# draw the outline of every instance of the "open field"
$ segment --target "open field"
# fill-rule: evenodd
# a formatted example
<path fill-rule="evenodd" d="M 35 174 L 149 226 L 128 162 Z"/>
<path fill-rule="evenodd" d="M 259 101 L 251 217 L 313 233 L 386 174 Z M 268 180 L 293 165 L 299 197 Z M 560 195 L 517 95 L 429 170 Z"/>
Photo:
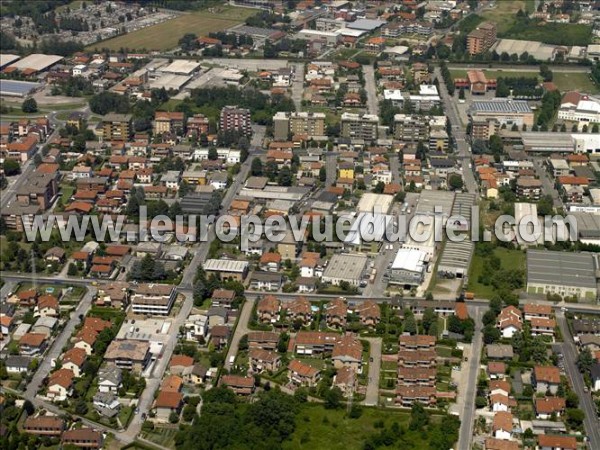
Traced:
<path fill-rule="evenodd" d="M 215 13 L 209 12 L 205 10 L 188 13 L 162 23 L 107 40 L 90 45 L 87 49 L 106 48 L 116 51 L 123 47 L 133 50 L 167 50 L 176 47 L 180 38 L 187 33 L 193 33 L 199 36 L 207 36 L 210 32 L 221 31 L 243 22 L 257 11 L 247 8 L 237 8 L 225 6 Z"/>
<path fill-rule="evenodd" d="M 362 449 L 365 439 L 370 435 L 382 430 L 374 427 L 376 421 L 381 420 L 389 427 L 394 421 L 406 426 L 409 420 L 409 414 L 405 412 L 394 411 L 382 409 L 365 408 L 360 418 L 356 419 L 347 418 L 345 410 L 326 410 L 320 405 L 306 405 L 298 415 L 296 422 L 296 429 L 290 441 L 284 441 L 283 448 L 288 450 L 306 448 L 340 450 Z M 424 443 L 415 435 L 415 441 L 410 440 L 416 445 L 406 448 L 424 448 L 418 445 Z"/>
<path fill-rule="evenodd" d="M 467 291 L 473 292 L 477 298 L 491 298 L 496 292 L 493 286 L 480 284 L 477 279 L 482 274 L 484 258 L 474 253 L 469 274 L 469 282 L 467 287 Z M 494 253 L 500 260 L 502 269 L 525 269 L 526 263 L 526 255 L 522 250 L 509 249 L 501 247 L 494 248 Z"/>
<path fill-rule="evenodd" d="M 589 73 L 577 73 L 553 72 L 553 81 L 559 90 L 563 93 L 573 90 L 589 93 L 596 93 L 600 92 L 600 87 L 596 86 L 590 79 Z M 502 77 L 506 78 L 529 77 L 537 77 L 541 83 L 542 80 L 537 71 L 514 71 L 498 69 L 482 69 L 488 79 Z M 449 69 L 453 78 L 466 78 L 467 74 L 467 69 Z"/>
<path fill-rule="evenodd" d="M 503 33 L 510 29 L 516 20 L 516 14 L 520 9 L 524 11 L 529 11 L 530 8 L 533 9 L 533 1 L 519 0 L 517 1 L 502 1 L 496 2 L 496 7 L 482 12 L 480 15 L 486 19 L 491 21 L 496 24 L 498 34 Z"/>

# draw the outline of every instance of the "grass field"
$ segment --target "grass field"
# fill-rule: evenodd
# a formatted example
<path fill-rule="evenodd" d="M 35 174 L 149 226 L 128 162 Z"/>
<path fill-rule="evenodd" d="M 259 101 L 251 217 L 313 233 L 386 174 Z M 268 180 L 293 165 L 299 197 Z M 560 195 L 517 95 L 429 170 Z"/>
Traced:
<path fill-rule="evenodd" d="M 89 50 L 105 48 L 116 51 L 123 47 L 132 50 L 167 50 L 176 47 L 180 38 L 187 33 L 193 33 L 199 36 L 205 36 L 212 32 L 223 30 L 243 22 L 247 18 L 255 13 L 253 9 L 225 6 L 220 8 L 218 12 L 198 11 L 184 14 L 174 19 L 101 42 L 90 45 Z"/>
<path fill-rule="evenodd" d="M 498 34 L 504 33 L 510 29 L 516 20 L 516 13 L 520 10 L 527 11 L 528 9 L 533 7 L 533 1 L 520 0 L 518 1 L 502 1 L 496 2 L 497 6 L 493 9 L 487 10 L 479 14 L 486 19 L 491 21 L 496 24 Z"/>
<path fill-rule="evenodd" d="M 357 419 L 346 418 L 345 410 L 326 410 L 320 405 L 306 405 L 299 414 L 296 420 L 296 429 L 290 441 L 284 441 L 283 448 L 287 450 L 292 450 L 308 448 L 336 450 L 344 450 L 363 449 L 363 443 L 368 436 L 379 431 L 374 425 L 376 421 L 381 420 L 389 427 L 393 422 L 397 422 L 401 425 L 406 425 L 409 420 L 409 414 L 405 412 L 394 411 L 381 409 L 364 408 L 362 416 Z M 423 448 L 424 444 L 418 435 L 414 437 L 414 446 L 406 448 Z M 407 433 L 405 439 L 410 434 L 412 438 L 412 433 Z"/>
<path fill-rule="evenodd" d="M 483 267 L 484 258 L 475 254 L 474 253 L 469 274 L 469 281 L 467 291 L 474 292 L 477 298 L 490 298 L 496 293 L 492 285 L 488 286 L 478 283 L 478 279 L 481 274 Z M 525 269 L 526 261 L 526 257 L 525 253 L 519 250 L 511 250 L 503 247 L 499 247 L 494 250 L 494 254 L 500 259 L 502 269 Z"/>
<path fill-rule="evenodd" d="M 588 73 L 575 73 L 553 72 L 553 81 L 559 90 L 563 93 L 567 92 L 571 90 L 576 90 L 587 93 L 596 93 L 600 92 L 600 88 L 591 81 Z M 506 78 L 527 77 L 538 77 L 539 81 L 542 81 L 537 71 L 511 71 L 495 69 L 482 69 L 487 78 L 497 78 L 502 77 Z M 453 78 L 466 78 L 467 70 L 459 69 L 449 69 Z"/>

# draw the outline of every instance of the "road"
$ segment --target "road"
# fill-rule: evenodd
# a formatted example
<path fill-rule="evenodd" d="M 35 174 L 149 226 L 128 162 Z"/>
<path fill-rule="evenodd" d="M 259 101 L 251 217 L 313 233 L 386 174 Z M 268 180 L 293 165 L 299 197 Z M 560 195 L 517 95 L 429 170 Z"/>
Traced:
<path fill-rule="evenodd" d="M 48 375 L 52 369 L 51 362 L 59 357 L 63 349 L 67 344 L 75 329 L 75 327 L 81 323 L 80 316 L 85 316 L 90 309 L 93 298 L 97 292 L 96 288 L 89 286 L 87 290 L 75 311 L 71 313 L 70 318 L 57 338 L 55 338 L 51 347 L 41 360 L 38 368 L 32 379 L 28 384 L 24 396 L 30 399 L 35 398 L 43 381 Z"/>
<path fill-rule="evenodd" d="M 584 391 L 585 384 L 582 376 L 577 367 L 576 362 L 578 353 L 571 333 L 568 326 L 566 318 L 562 311 L 557 311 L 556 316 L 561 332 L 563 338 L 562 351 L 564 357 L 565 369 L 571 382 L 571 384 L 579 399 L 579 409 L 583 410 L 585 414 L 584 425 L 587 435 L 590 441 L 589 448 L 594 449 L 600 448 L 600 424 L 592 398 L 590 393 Z"/>
<path fill-rule="evenodd" d="M 193 297 L 190 295 L 185 297 L 175 320 L 171 325 L 169 339 L 163 347 L 163 351 L 155 364 L 150 377 L 146 378 L 146 387 L 138 401 L 139 413 L 134 415 L 126 431 L 117 433 L 117 437 L 123 441 L 129 442 L 135 439 L 140 432 L 143 423 L 142 416 L 148 413 L 154 400 L 154 396 L 161 383 L 162 378 L 175 348 L 180 327 L 183 326 L 193 307 Z"/>
<path fill-rule="evenodd" d="M 367 109 L 370 114 L 379 115 L 379 104 L 377 96 L 377 90 L 374 71 L 374 67 L 371 65 L 363 65 L 363 71 L 365 84 L 365 88 L 367 95 Z"/>
<path fill-rule="evenodd" d="M 560 209 L 564 207 L 561 197 L 544 164 L 545 158 L 541 157 L 533 157 L 533 162 L 536 173 L 542 182 L 543 191 L 547 195 L 551 195 L 553 200 L 553 207 Z"/>
<path fill-rule="evenodd" d="M 499 63 L 492 63 L 491 69 L 489 63 L 468 63 L 460 64 L 454 63 L 448 66 L 449 70 L 457 69 L 455 70 L 477 69 L 502 71 L 513 72 L 539 72 L 539 66 L 507 65 Z M 590 71 L 589 67 L 572 65 L 568 66 L 564 65 L 550 65 L 549 67 L 553 72 L 564 73 L 587 73 Z"/>
<path fill-rule="evenodd" d="M 389 161 L 390 169 L 392 176 L 392 182 L 397 183 L 401 183 L 402 179 L 400 175 L 400 165 L 399 158 L 397 154 L 395 154 L 390 156 Z"/>
<path fill-rule="evenodd" d="M 370 359 L 368 371 L 368 381 L 366 395 L 363 404 L 369 406 L 376 406 L 378 403 L 379 385 L 382 351 L 382 338 L 365 338 L 370 344 Z"/>
<path fill-rule="evenodd" d="M 471 448 L 475 411 L 475 399 L 476 395 L 482 345 L 482 310 L 478 307 L 472 308 L 472 316 L 475 321 L 475 329 L 471 346 L 471 352 L 468 363 L 468 382 L 466 391 L 464 394 L 464 402 L 462 412 L 460 416 L 461 422 L 459 436 L 458 449 L 467 449 Z"/>
<path fill-rule="evenodd" d="M 469 146 L 466 140 L 465 127 L 461 120 L 454 98 L 450 97 L 438 66 L 434 70 L 435 75 L 439 82 L 439 92 L 444 105 L 444 110 L 447 116 L 452 129 L 452 134 L 456 143 L 456 155 L 461 164 L 464 184 L 468 192 L 477 194 L 479 191 L 479 187 L 474 175 L 472 168 L 472 157 Z"/>
<path fill-rule="evenodd" d="M 297 111 L 302 111 L 302 101 L 304 89 L 304 63 L 294 63 L 295 71 L 294 76 L 291 87 L 292 93 L 292 99 L 294 102 Z"/>
<path fill-rule="evenodd" d="M 232 365 L 230 362 L 230 358 L 237 355 L 240 339 L 251 331 L 248 326 L 256 299 L 252 298 L 246 300 L 241 310 L 237 323 L 237 325 L 228 350 L 226 360 L 224 365 L 226 369 L 230 370 Z"/>
<path fill-rule="evenodd" d="M 332 186 L 335 182 L 337 178 L 337 153 L 326 153 L 326 181 L 325 183 L 326 187 Z"/>

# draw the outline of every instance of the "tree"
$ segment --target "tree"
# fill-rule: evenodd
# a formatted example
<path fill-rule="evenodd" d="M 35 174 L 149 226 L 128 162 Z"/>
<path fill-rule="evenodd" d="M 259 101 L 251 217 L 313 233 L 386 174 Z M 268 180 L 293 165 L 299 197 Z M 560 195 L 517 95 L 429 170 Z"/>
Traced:
<path fill-rule="evenodd" d="M 279 173 L 277 179 L 278 177 L 278 184 L 281 186 L 291 186 L 292 184 L 292 176 L 290 168 L 288 166 L 284 166 Z"/>
<path fill-rule="evenodd" d="M 343 394 L 340 388 L 336 386 L 326 391 L 324 401 L 325 399 L 324 405 L 326 409 L 337 409 L 341 407 L 341 403 L 343 398 Z"/>
<path fill-rule="evenodd" d="M 3 165 L 5 175 L 7 176 L 11 176 L 19 174 L 21 170 L 20 164 L 16 161 L 12 159 L 6 159 L 4 162 L 4 167 Z"/>
<path fill-rule="evenodd" d="M 326 167 L 322 166 L 319 170 L 319 181 L 324 183 L 325 181 L 326 183 L 327 175 Z"/>
<path fill-rule="evenodd" d="M 594 361 L 592 354 L 589 348 L 585 347 L 579 354 L 577 360 L 577 365 L 581 373 L 589 373 Z"/>
<path fill-rule="evenodd" d="M 212 146 L 208 148 L 208 159 L 214 161 L 218 159 L 218 153 L 216 147 Z"/>
<path fill-rule="evenodd" d="M 451 174 L 448 181 L 449 187 L 453 190 L 460 190 L 463 188 L 464 184 L 463 180 L 461 176 L 457 174 Z"/>
<path fill-rule="evenodd" d="M 429 415 L 422 405 L 417 402 L 412 404 L 409 425 L 409 429 L 413 431 L 421 431 L 428 425 L 429 421 Z"/>
<path fill-rule="evenodd" d="M 28 98 L 23 102 L 22 107 L 22 111 L 25 113 L 34 113 L 38 111 L 38 106 L 36 100 L 33 98 Z"/>
<path fill-rule="evenodd" d="M 262 176 L 263 174 L 263 167 L 262 162 L 259 157 L 255 157 L 252 161 L 251 166 L 251 172 L 252 176 Z"/>
<path fill-rule="evenodd" d="M 492 344 L 496 342 L 501 339 L 501 334 L 499 330 L 492 324 L 488 325 L 486 325 L 483 330 L 483 338 L 485 343 L 488 344 Z"/>
<path fill-rule="evenodd" d="M 81 398 L 76 402 L 74 410 L 76 414 L 80 415 L 84 415 L 88 413 L 88 408 L 87 404 L 83 398 Z"/>
<path fill-rule="evenodd" d="M 413 314 L 410 310 L 406 310 L 404 316 L 404 332 L 406 332 L 412 334 L 416 334 L 417 331 L 416 322 Z"/>
<path fill-rule="evenodd" d="M 179 415 L 177 412 L 173 411 L 174 412 L 171 412 L 168 419 L 169 419 L 169 423 L 174 424 L 178 422 L 179 420 Z"/>
<path fill-rule="evenodd" d="M 464 100 L 465 98 L 465 92 L 464 88 L 460 88 L 459 93 L 459 98 L 460 100 Z"/>
<path fill-rule="evenodd" d="M 78 270 L 76 265 L 74 263 L 70 263 L 68 267 L 67 275 L 70 276 L 75 276 L 78 274 Z"/>

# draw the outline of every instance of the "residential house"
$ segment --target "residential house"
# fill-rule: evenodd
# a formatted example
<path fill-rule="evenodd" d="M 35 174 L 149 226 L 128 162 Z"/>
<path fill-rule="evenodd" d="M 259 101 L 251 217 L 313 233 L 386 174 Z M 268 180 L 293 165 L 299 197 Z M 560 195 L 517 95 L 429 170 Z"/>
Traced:
<path fill-rule="evenodd" d="M 34 317 L 57 317 L 60 312 L 59 303 L 58 299 L 54 296 L 50 294 L 46 294 L 39 297 L 36 305 L 34 309 Z"/>
<path fill-rule="evenodd" d="M 111 393 L 116 394 L 121 386 L 122 378 L 122 372 L 120 368 L 113 364 L 108 364 L 98 369 L 98 391 L 102 393 Z"/>
<path fill-rule="evenodd" d="M 61 368 L 49 375 L 47 387 L 47 392 L 46 396 L 54 401 L 64 401 L 71 393 L 74 375 L 72 371 L 66 368 Z"/>
<path fill-rule="evenodd" d="M 513 417 L 510 412 L 500 411 L 495 414 L 493 420 L 492 427 L 492 431 L 495 438 L 505 440 L 511 440 L 512 436 L 513 428 Z"/>
<path fill-rule="evenodd" d="M 547 435 L 543 434 L 538 436 L 538 444 L 537 448 L 540 450 L 578 450 L 578 445 L 576 437 L 565 436 L 551 435 Z"/>
<path fill-rule="evenodd" d="M 215 289 L 211 297 L 212 306 L 217 307 L 221 307 L 231 309 L 235 298 L 235 291 L 231 290 L 223 289 Z"/>
<path fill-rule="evenodd" d="M 320 376 L 320 370 L 317 369 L 299 360 L 293 359 L 288 366 L 288 378 L 290 382 L 300 386 L 305 386 L 312 387 L 316 385 Z"/>
<path fill-rule="evenodd" d="M 72 371 L 75 377 L 80 377 L 82 373 L 82 368 L 83 364 L 87 358 L 87 355 L 84 349 L 73 347 L 65 352 L 62 357 L 62 368 L 68 369 Z"/>
<path fill-rule="evenodd" d="M 284 304 L 283 308 L 286 312 L 286 318 L 291 322 L 298 322 L 304 325 L 308 324 L 312 319 L 312 311 L 310 303 L 305 297 L 298 297 L 290 302 Z"/>
<path fill-rule="evenodd" d="M 254 348 L 249 350 L 249 366 L 251 371 L 255 373 L 259 373 L 266 370 L 266 371 L 273 372 L 277 371 L 281 365 L 281 357 L 278 353 L 258 348 Z"/>
<path fill-rule="evenodd" d="M 237 375 L 223 375 L 220 380 L 220 384 L 228 387 L 233 390 L 236 394 L 241 395 L 250 395 L 254 392 L 255 388 L 254 378 L 250 377 L 246 377 Z"/>
<path fill-rule="evenodd" d="M 280 337 L 280 333 L 276 332 L 265 331 L 249 332 L 248 335 L 248 343 L 250 349 L 254 349 L 275 350 L 279 342 Z"/>
<path fill-rule="evenodd" d="M 266 323 L 271 323 L 276 322 L 279 318 L 279 311 L 281 308 L 281 303 L 278 298 L 272 295 L 266 295 L 258 301 L 256 308 L 256 313 L 258 317 L 259 322 Z"/>
<path fill-rule="evenodd" d="M 553 417 L 560 417 L 564 413 L 566 406 L 566 399 L 559 397 L 546 397 L 542 398 L 534 398 L 534 406 L 537 419 L 547 420 Z"/>
<path fill-rule="evenodd" d="M 297 355 L 319 355 L 327 352 L 327 353 L 332 351 L 335 344 L 339 339 L 340 335 L 336 333 L 330 332 L 306 331 L 299 331 L 295 338 L 294 344 L 295 348 L 294 350 Z"/>
<path fill-rule="evenodd" d="M 520 310 L 514 306 L 510 305 L 502 310 L 498 316 L 497 321 L 497 328 L 501 331 L 503 338 L 512 338 L 515 333 L 522 330 L 523 322 L 522 316 Z"/>
<path fill-rule="evenodd" d="M 273 252 L 265 252 L 260 258 L 259 263 L 259 267 L 261 271 L 278 272 L 280 269 L 281 259 L 281 255 L 277 253 Z"/>
<path fill-rule="evenodd" d="M 343 328 L 346 326 L 346 322 L 348 310 L 346 303 L 342 298 L 338 298 L 329 302 L 326 307 L 326 320 L 328 327 L 333 328 Z"/>
<path fill-rule="evenodd" d="M 30 434 L 41 436 L 60 437 L 65 428 L 65 423 L 63 419 L 57 416 L 50 415 L 46 414 L 47 415 L 33 416 L 28 416 L 23 423 L 23 431 Z"/>
<path fill-rule="evenodd" d="M 558 367 L 550 366 L 535 366 L 533 372 L 532 381 L 537 393 L 545 393 L 549 391 L 552 395 L 556 395 L 560 382 L 560 372 Z"/>
<path fill-rule="evenodd" d="M 333 379 L 332 384 L 333 387 L 337 387 L 341 390 L 345 397 L 350 397 L 355 392 L 358 378 L 354 371 L 351 367 L 343 367 L 338 369 Z"/>
<path fill-rule="evenodd" d="M 155 412 L 155 420 L 159 422 L 168 423 L 169 421 L 169 416 L 174 412 L 179 414 L 183 403 L 183 396 L 180 392 L 166 391 L 161 390 L 154 402 L 153 408 Z"/>
<path fill-rule="evenodd" d="M 30 356 L 39 355 L 43 353 L 46 347 L 47 343 L 47 335 L 40 333 L 34 333 L 30 332 L 23 335 L 19 341 L 19 352 L 21 356 Z"/>
<path fill-rule="evenodd" d="M 377 325 L 380 321 L 381 317 L 381 313 L 380 306 L 375 302 L 371 300 L 367 300 L 360 303 L 353 308 L 354 313 L 358 314 L 360 318 L 361 324 L 368 327 L 373 327 Z"/>
<path fill-rule="evenodd" d="M 400 405 L 405 407 L 409 407 L 416 402 L 426 406 L 431 406 L 435 404 L 437 399 L 436 396 L 436 391 L 435 387 L 429 386 L 409 385 L 411 386 L 397 386 L 395 402 Z"/>
<path fill-rule="evenodd" d="M 331 359 L 335 368 L 338 369 L 344 367 L 350 367 L 357 373 L 361 373 L 362 365 L 362 355 L 363 349 L 362 344 L 358 338 L 351 334 L 346 334 L 339 340 L 335 344 L 332 351 Z"/>

